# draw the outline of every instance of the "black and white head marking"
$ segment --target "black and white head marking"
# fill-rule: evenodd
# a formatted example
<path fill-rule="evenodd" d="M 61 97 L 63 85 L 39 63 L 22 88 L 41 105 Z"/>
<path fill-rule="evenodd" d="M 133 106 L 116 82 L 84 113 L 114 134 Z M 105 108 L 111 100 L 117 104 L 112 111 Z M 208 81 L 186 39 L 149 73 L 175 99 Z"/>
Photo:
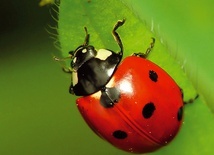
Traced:
<path fill-rule="evenodd" d="M 83 46 L 79 46 L 72 54 L 71 52 L 72 56 L 73 59 L 71 63 L 71 68 L 72 66 L 73 70 L 77 71 L 78 69 L 79 68 L 87 61 L 92 58 L 96 56 L 97 52 L 93 46 L 87 46 L 81 45 Z"/>

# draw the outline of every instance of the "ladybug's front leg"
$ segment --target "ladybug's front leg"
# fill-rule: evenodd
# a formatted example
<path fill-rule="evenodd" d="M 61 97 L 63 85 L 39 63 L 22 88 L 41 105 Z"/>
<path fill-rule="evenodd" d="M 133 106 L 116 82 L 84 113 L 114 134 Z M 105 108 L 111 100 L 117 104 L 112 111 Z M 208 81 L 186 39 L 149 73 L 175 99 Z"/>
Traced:
<path fill-rule="evenodd" d="M 187 103 L 192 103 L 199 97 L 199 93 L 198 95 L 197 93 L 195 97 L 188 100 L 189 101 L 184 101 L 184 97 L 183 90 L 184 89 L 180 88 L 181 94 L 183 101 L 184 105 L 189 104 Z"/>
<path fill-rule="evenodd" d="M 73 87 L 74 89 L 73 84 L 72 82 L 69 88 L 69 92 L 70 94 L 74 94 L 74 92 Z"/>
<path fill-rule="evenodd" d="M 72 74 L 74 72 L 69 68 L 62 68 L 62 69 L 65 73 L 69 73 Z M 69 88 L 69 92 L 70 94 L 74 94 L 73 87 L 73 82 L 72 82 Z"/>
<path fill-rule="evenodd" d="M 118 33 L 117 34 L 116 30 L 125 23 L 125 19 L 121 20 L 118 20 L 114 27 L 112 31 L 112 34 L 115 40 L 119 46 L 120 47 L 120 51 L 119 54 L 122 55 L 123 55 L 123 45 Z"/>
<path fill-rule="evenodd" d="M 138 53 L 134 53 L 133 56 L 139 56 L 137 57 L 147 58 L 149 54 L 152 50 L 154 46 L 155 42 L 155 38 L 152 37 L 152 42 L 151 42 L 149 47 L 147 49 L 145 53 L 140 53 L 142 52 Z"/>

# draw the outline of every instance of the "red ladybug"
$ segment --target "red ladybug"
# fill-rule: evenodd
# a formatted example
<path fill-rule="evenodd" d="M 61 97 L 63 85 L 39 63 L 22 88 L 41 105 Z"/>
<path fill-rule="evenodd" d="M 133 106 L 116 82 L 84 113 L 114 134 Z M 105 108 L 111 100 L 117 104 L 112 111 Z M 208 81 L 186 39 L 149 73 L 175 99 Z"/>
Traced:
<path fill-rule="evenodd" d="M 125 151 L 136 153 L 145 153 L 154 151 L 168 144 L 176 135 L 182 123 L 183 105 L 184 105 L 182 91 L 173 79 L 161 68 L 152 62 L 146 59 L 153 47 L 155 42 L 155 38 L 152 38 L 153 41 L 145 53 L 135 53 L 131 56 L 127 57 L 121 62 L 123 54 L 123 44 L 116 30 L 124 24 L 125 20 L 119 20 L 114 27 L 112 33 L 116 41 L 120 48 L 120 52 L 117 53 L 107 49 L 102 49 L 96 50 L 93 46 L 89 45 L 89 35 L 86 28 L 85 29 L 86 33 L 85 42 L 74 51 L 69 52 L 71 55 L 71 67 L 70 71 L 73 75 L 73 79 L 70 88 L 70 93 L 82 97 L 78 98 L 76 102 L 79 110 L 86 122 L 95 133 L 115 146 Z"/>

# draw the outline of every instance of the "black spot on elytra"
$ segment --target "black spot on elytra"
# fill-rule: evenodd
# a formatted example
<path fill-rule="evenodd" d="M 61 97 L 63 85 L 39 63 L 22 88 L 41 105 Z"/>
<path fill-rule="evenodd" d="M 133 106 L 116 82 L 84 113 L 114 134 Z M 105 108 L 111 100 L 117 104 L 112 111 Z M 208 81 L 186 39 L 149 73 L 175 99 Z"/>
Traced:
<path fill-rule="evenodd" d="M 158 80 L 158 76 L 156 72 L 152 70 L 149 70 L 149 77 L 153 82 L 157 82 Z"/>
<path fill-rule="evenodd" d="M 182 120 L 183 112 L 183 107 L 180 107 L 178 111 L 177 116 L 178 121 L 181 121 Z"/>
<path fill-rule="evenodd" d="M 143 107 L 142 114 L 145 119 L 146 119 L 150 118 L 153 114 L 155 110 L 155 106 L 154 103 L 150 102 L 148 103 Z"/>
<path fill-rule="evenodd" d="M 117 130 L 113 132 L 113 136 L 117 139 L 124 139 L 128 136 L 126 132 L 121 130 Z"/>

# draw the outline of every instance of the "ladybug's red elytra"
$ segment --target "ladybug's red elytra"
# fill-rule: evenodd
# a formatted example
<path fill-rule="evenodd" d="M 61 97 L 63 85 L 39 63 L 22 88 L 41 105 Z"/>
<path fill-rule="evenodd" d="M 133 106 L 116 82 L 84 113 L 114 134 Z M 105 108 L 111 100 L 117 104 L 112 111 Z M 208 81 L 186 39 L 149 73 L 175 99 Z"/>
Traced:
<path fill-rule="evenodd" d="M 114 27 L 112 31 L 113 36 L 120 48 L 120 52 L 116 52 L 106 49 L 102 49 L 96 50 L 94 46 L 89 45 L 89 35 L 87 29 L 85 28 L 86 35 L 84 43 L 75 50 L 68 53 L 71 55 L 71 69 L 66 71 L 72 73 L 73 79 L 69 90 L 72 95 L 82 96 L 75 101 L 79 110 L 85 121 L 96 134 L 118 148 L 133 153 L 146 153 L 154 151 L 168 144 L 177 134 L 182 123 L 183 109 L 184 104 L 182 91 L 173 79 L 161 67 L 146 59 L 154 46 L 155 42 L 154 38 L 145 53 L 135 53 L 131 56 L 126 57 L 121 63 L 123 56 L 123 45 L 118 33 L 115 31 L 125 23 L 125 20 L 119 20 Z"/>

